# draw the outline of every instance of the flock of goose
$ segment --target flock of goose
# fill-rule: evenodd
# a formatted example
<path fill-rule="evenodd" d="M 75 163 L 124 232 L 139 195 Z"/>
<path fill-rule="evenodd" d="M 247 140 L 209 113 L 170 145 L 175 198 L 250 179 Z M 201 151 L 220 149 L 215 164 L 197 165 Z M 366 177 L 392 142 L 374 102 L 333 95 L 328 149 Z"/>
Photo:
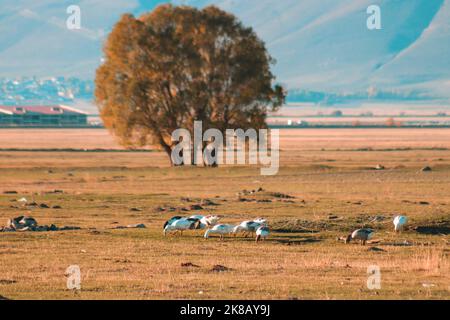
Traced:
<path fill-rule="evenodd" d="M 266 219 L 260 218 L 252 220 L 246 220 L 237 225 L 229 224 L 218 224 L 220 219 L 218 216 L 210 215 L 205 216 L 201 215 L 192 215 L 194 216 L 187 217 L 175 216 L 166 221 L 163 227 L 165 236 L 170 232 L 174 232 L 182 234 L 184 230 L 206 230 L 203 238 L 208 239 L 211 234 L 217 234 L 220 236 L 220 240 L 224 240 L 224 235 L 243 233 L 246 238 L 249 234 L 256 235 L 256 242 L 263 240 L 269 236 L 270 232 Z M 348 243 L 353 240 L 359 240 L 363 246 L 367 241 L 371 239 L 374 233 L 374 230 L 369 228 L 362 228 L 354 231 L 345 238 L 345 243 Z M 400 215 L 393 218 L 394 230 L 396 232 L 401 232 L 409 219 L 405 216 Z"/>
<path fill-rule="evenodd" d="M 358 229 L 349 234 L 345 240 L 345 243 L 349 243 L 352 240 L 360 240 L 362 245 L 365 245 L 367 240 L 369 240 L 373 237 L 374 230 L 369 228 L 361 228 L 363 229 Z M 394 228 L 394 232 L 398 232 L 402 231 L 408 220 L 406 216 L 398 215 L 400 216 L 395 216 L 393 220 Z"/>
<path fill-rule="evenodd" d="M 166 235 L 170 232 L 178 232 L 182 234 L 185 230 L 206 230 L 203 238 L 208 239 L 211 234 L 217 234 L 220 236 L 220 240 L 224 240 L 224 235 L 243 233 L 246 237 L 250 234 L 256 234 L 256 242 L 263 240 L 268 237 L 270 232 L 265 219 L 259 218 L 252 220 L 247 220 L 237 225 L 227 224 L 218 224 L 220 217 L 211 215 L 206 216 L 200 215 L 192 215 L 194 216 L 187 217 L 175 216 L 166 221 L 163 227 L 164 231 L 164 235 Z"/>

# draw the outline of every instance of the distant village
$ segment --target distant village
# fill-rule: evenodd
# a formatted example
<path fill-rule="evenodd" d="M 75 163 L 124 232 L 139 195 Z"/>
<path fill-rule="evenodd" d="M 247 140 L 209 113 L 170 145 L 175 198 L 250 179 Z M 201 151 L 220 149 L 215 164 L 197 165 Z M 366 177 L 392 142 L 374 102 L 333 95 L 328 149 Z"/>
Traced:
<path fill-rule="evenodd" d="M 29 77 L 21 78 L 0 78 L 0 105 L 37 105 L 70 104 L 76 99 L 92 100 L 94 91 L 94 82 L 91 80 L 83 80 L 78 78 L 52 77 L 45 78 Z"/>

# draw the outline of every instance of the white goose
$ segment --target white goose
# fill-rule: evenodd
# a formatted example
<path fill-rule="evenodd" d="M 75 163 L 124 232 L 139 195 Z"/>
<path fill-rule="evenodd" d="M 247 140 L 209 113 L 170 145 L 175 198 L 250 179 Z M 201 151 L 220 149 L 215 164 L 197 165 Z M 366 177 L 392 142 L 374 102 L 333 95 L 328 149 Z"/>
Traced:
<path fill-rule="evenodd" d="M 16 201 L 22 203 L 24 204 L 28 202 L 28 200 L 24 197 L 21 198 Z"/>
<path fill-rule="evenodd" d="M 210 215 L 206 216 L 200 215 L 194 215 L 188 218 L 195 219 L 201 220 L 200 221 L 200 223 L 198 229 L 205 229 L 209 227 L 211 227 L 217 224 L 220 219 L 218 216 Z"/>
<path fill-rule="evenodd" d="M 402 231 L 404 227 L 408 220 L 409 219 L 405 216 L 399 215 L 400 216 L 396 216 L 393 221 L 394 227 L 394 231 L 397 232 Z"/>
<path fill-rule="evenodd" d="M 164 235 L 171 231 L 180 231 L 182 235 L 183 230 L 198 229 L 200 222 L 200 220 L 192 218 L 185 218 L 177 216 L 170 219 L 164 224 Z"/>
<path fill-rule="evenodd" d="M 248 233 L 254 233 L 259 227 L 267 225 L 266 224 L 266 220 L 262 218 L 257 218 L 259 219 L 244 221 L 238 225 L 234 227 L 233 232 L 235 234 L 239 232 L 244 232 L 246 238 L 248 235 Z"/>
<path fill-rule="evenodd" d="M 233 230 L 235 227 L 234 225 L 226 224 L 219 224 L 209 229 L 205 232 L 204 237 L 206 239 L 208 239 L 210 234 L 220 234 L 220 240 L 223 240 L 225 234 L 229 234 L 233 232 Z"/>
<path fill-rule="evenodd" d="M 171 218 L 164 223 L 163 228 L 164 230 L 166 227 L 166 226 L 170 225 L 177 220 L 184 218 L 180 216 L 175 216 Z"/>
<path fill-rule="evenodd" d="M 260 226 L 256 231 L 256 242 L 257 242 L 262 239 L 264 239 L 263 240 L 269 236 L 270 232 L 269 228 L 266 226 Z"/>

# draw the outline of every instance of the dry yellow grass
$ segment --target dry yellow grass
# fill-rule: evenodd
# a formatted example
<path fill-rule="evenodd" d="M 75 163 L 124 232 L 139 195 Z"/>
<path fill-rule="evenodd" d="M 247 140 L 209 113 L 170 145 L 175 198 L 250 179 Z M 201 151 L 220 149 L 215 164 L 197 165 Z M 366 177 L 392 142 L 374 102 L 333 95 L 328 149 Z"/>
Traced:
<path fill-rule="evenodd" d="M 449 129 L 444 128 L 418 129 L 389 128 L 381 129 L 367 129 L 352 128 L 348 129 L 298 129 L 280 130 L 282 149 L 289 150 L 319 150 L 323 148 L 329 148 L 333 149 L 342 148 L 354 149 L 359 148 L 394 148 L 409 147 L 422 148 L 439 147 L 450 148 Z M 96 148 L 111 149 L 122 149 L 106 129 L 22 129 L 0 129 L 0 148 L 19 148 L 23 149 L 32 148 L 67 148 L 92 149 Z"/>
<path fill-rule="evenodd" d="M 391 219 L 397 213 L 409 215 L 411 227 L 422 226 L 449 228 L 450 212 L 450 130 L 400 130 L 288 130 L 282 132 L 281 170 L 277 176 L 263 178 L 255 167 L 191 168 L 168 168 L 164 154 L 157 152 L 142 153 L 24 152 L 0 151 L 0 191 L 17 190 L 17 195 L 0 195 L 0 223 L 15 215 L 32 214 L 40 224 L 73 225 L 83 227 L 79 231 L 20 233 L 0 233 L 0 295 L 14 299 L 33 298 L 106 299 L 168 299 L 177 298 L 200 299 L 284 299 L 288 298 L 311 299 L 409 299 L 450 299 L 449 234 L 423 234 L 411 229 L 399 235 L 393 233 Z M 222 215 L 222 221 L 233 223 L 252 217 L 265 216 L 274 230 L 267 241 L 255 245 L 254 239 L 238 237 L 219 242 L 216 237 L 205 242 L 199 232 L 188 232 L 182 237 L 162 237 L 162 224 L 169 217 L 178 213 L 189 215 L 197 212 L 161 212 L 155 209 L 161 206 L 185 207 L 200 202 L 200 198 L 208 198 L 219 204 L 202 211 Z M 39 131 L 0 130 L 0 148 L 84 148 L 79 137 L 87 137 L 85 148 L 118 148 L 105 131 L 79 130 L 59 131 L 56 136 L 47 130 Z M 362 225 L 374 227 L 379 243 L 365 246 L 354 244 L 346 245 L 335 239 Z M 65 269 L 70 265 L 79 265 L 82 272 L 82 290 L 76 293 L 66 289 Z M 366 285 L 369 265 L 378 265 L 381 270 L 381 290 L 369 290 Z M 62 209 L 23 208 L 14 200 L 23 196 L 52 205 L 60 205 Z M 251 190 L 260 187 L 268 191 L 246 198 L 269 199 L 273 202 L 239 202 L 236 193 L 244 189 Z M 146 223 L 147 229 L 112 230 L 117 224 Z M 286 193 L 296 197 L 293 204 L 274 198 L 269 191 Z M 231 268 L 227 273 L 210 271 L 216 263 Z M 419 171 L 425 164 L 434 168 L 430 173 Z M 371 170 L 378 163 L 387 167 L 382 171 Z M 386 220 L 370 223 L 376 215 L 384 216 Z M 45 193 L 55 189 L 65 190 L 63 194 Z M 187 261 L 200 267 L 181 267 Z M 183 202 L 182 197 L 191 197 L 193 202 Z M 143 211 L 129 211 L 135 207 Z"/>

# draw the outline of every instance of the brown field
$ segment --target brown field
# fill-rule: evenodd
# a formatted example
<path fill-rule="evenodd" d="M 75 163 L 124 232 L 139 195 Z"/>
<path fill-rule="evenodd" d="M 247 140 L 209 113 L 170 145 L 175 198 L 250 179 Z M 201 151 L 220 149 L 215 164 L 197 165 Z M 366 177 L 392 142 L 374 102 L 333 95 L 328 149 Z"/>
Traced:
<path fill-rule="evenodd" d="M 450 129 L 311 129 L 281 131 L 281 169 L 277 176 L 260 176 L 258 168 L 239 166 L 215 168 L 170 168 L 164 154 L 157 152 L 70 152 L 62 150 L 14 151 L 4 149 L 121 149 L 110 135 L 102 129 L 82 130 L 0 129 L 0 225 L 12 217 L 26 214 L 34 216 L 40 224 L 80 226 L 82 230 L 74 231 L 0 233 L 0 296 L 15 299 L 321 299 L 450 299 Z M 272 235 L 264 242 L 256 244 L 253 238 L 229 237 L 222 243 L 215 238 L 204 241 L 200 231 L 188 231 L 182 236 L 162 237 L 162 223 L 173 215 L 189 215 L 209 212 L 220 215 L 224 223 L 233 223 L 255 217 L 267 217 Z M 336 239 L 363 225 L 377 230 L 373 242 L 364 246 L 343 243 Z M 80 265 L 83 288 L 79 291 L 67 290 L 65 272 L 69 265 Z M 367 268 L 372 265 L 379 266 L 381 271 L 381 289 L 367 289 Z M 393 233 L 392 216 L 405 213 L 410 219 L 407 230 L 400 234 Z M 47 209 L 21 205 L 13 201 L 22 197 L 52 206 L 59 205 L 61 209 Z M 216 203 L 200 211 L 183 212 L 179 209 L 198 203 L 206 197 Z M 238 201 L 237 192 L 260 188 L 266 191 L 244 197 L 250 202 Z M 113 230 L 113 226 L 144 223 L 148 228 Z M 292 202 L 277 198 L 273 191 L 295 196 Z M 223 273 L 210 270 L 218 264 L 232 269 Z M 159 207 L 175 207 L 175 212 L 159 211 Z M 423 166 L 431 166 L 432 172 L 421 172 Z M 181 267 L 187 261 L 199 267 Z M 385 170 L 372 170 L 378 164 L 385 166 Z M 377 222 L 371 221 L 376 215 L 385 219 Z M 13 189 L 18 194 L 2 194 Z M 57 188 L 64 193 L 52 193 Z"/>

